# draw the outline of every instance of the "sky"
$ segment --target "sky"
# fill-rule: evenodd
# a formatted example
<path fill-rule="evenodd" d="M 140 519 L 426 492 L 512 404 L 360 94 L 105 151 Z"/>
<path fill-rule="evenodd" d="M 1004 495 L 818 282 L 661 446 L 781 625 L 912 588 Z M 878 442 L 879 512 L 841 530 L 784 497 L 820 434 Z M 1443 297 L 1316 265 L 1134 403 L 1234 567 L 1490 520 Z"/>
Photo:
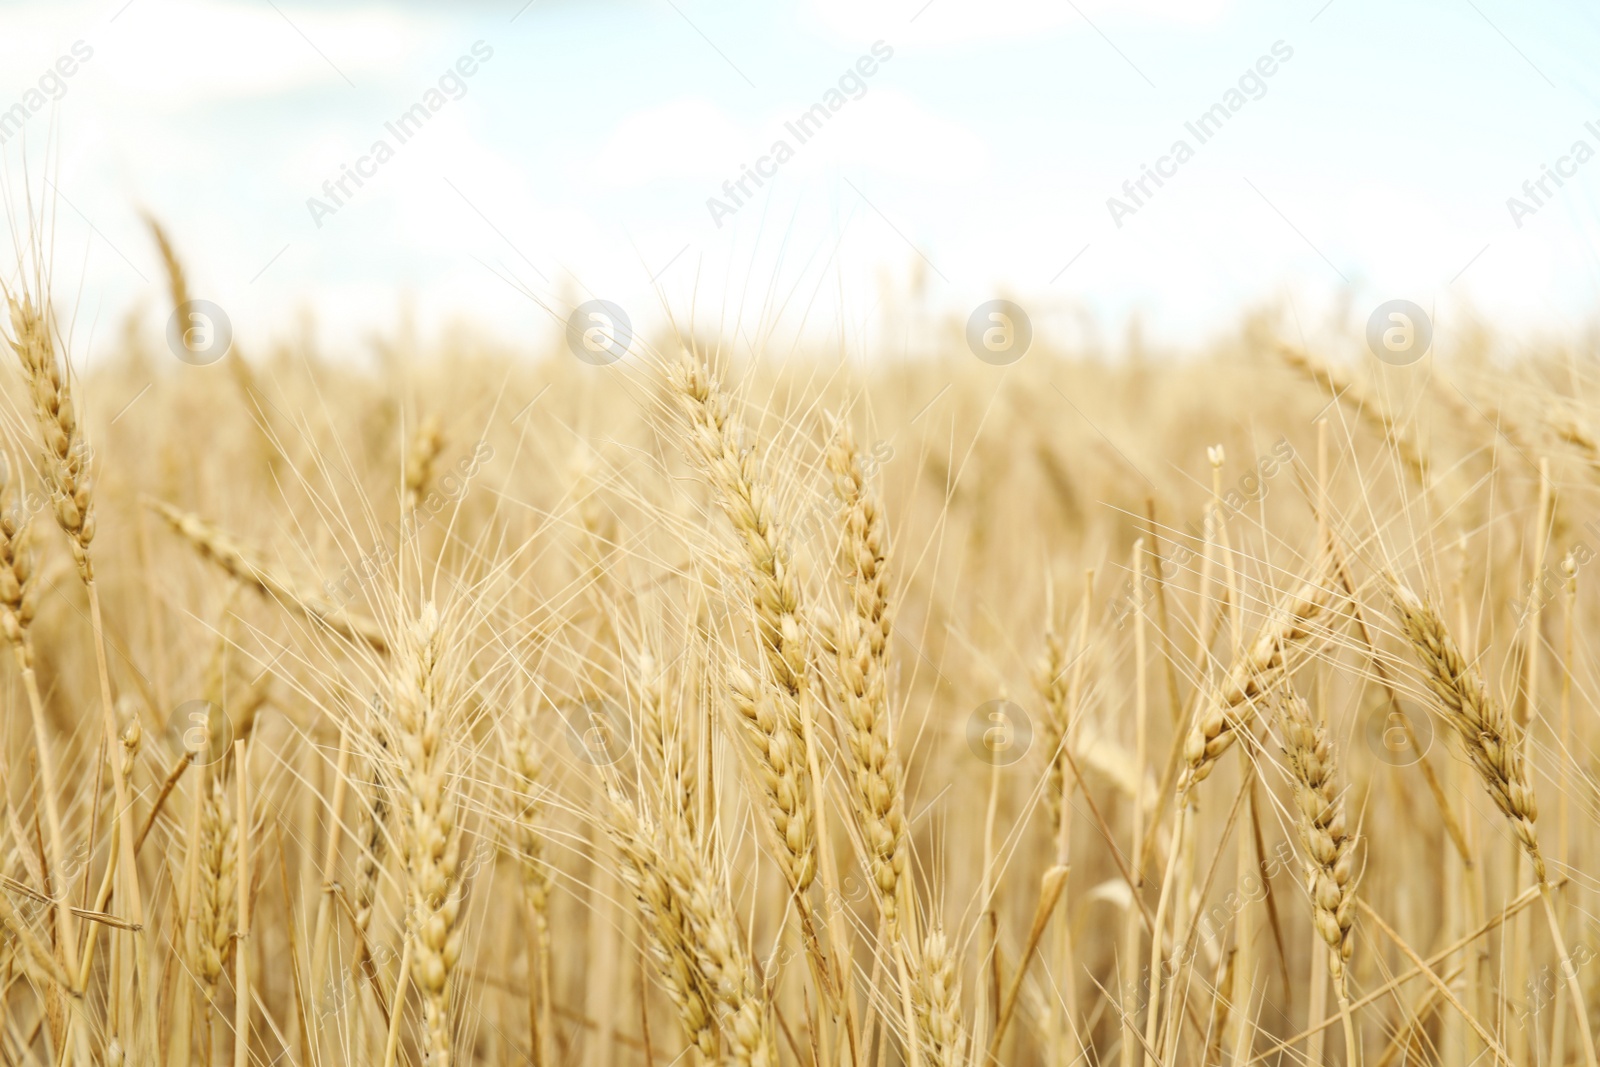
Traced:
<path fill-rule="evenodd" d="M 1441 348 L 1482 319 L 1518 344 L 1591 328 L 1600 284 L 1600 9 L 1570 3 L 1166 0 L 773 0 L 554 0 L 369 4 L 280 0 L 54 0 L 0 4 L 0 173 L 13 248 L 34 204 L 46 207 L 57 280 L 98 335 L 134 307 L 157 329 L 166 315 L 160 261 L 140 213 L 162 219 L 186 263 L 194 295 L 217 303 L 246 344 L 296 335 L 312 320 L 321 343 L 351 352 L 408 320 L 426 337 L 460 323 L 519 347 L 559 344 L 562 320 L 583 301 L 610 300 L 642 335 L 670 321 L 768 347 L 818 339 L 861 352 L 914 351 L 987 300 L 1015 300 L 1051 344 L 1120 343 L 1131 323 L 1159 343 L 1198 348 L 1265 304 L 1284 308 L 1306 335 L 1361 332 L 1372 308 L 1402 298 L 1428 311 Z"/>

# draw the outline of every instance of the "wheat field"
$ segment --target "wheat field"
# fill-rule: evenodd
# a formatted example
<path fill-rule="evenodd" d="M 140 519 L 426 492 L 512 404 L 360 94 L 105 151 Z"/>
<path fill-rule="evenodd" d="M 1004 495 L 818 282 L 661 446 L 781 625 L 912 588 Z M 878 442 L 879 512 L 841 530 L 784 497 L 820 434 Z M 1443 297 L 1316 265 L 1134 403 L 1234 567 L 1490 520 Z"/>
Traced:
<path fill-rule="evenodd" d="M 0 1059 L 9 1064 L 797 1064 L 812 1065 L 1595 1064 L 1597 780 L 1594 542 L 1600 535 L 1600 370 L 1592 339 L 1523 350 L 1484 331 L 1401 367 L 1373 359 L 1353 336 L 1301 340 L 1290 317 L 1262 312 L 1204 351 L 1066 351 L 1044 332 L 1009 366 L 975 360 L 954 321 L 927 357 L 749 342 L 722 323 L 682 319 L 599 366 L 556 346 L 507 351 L 460 330 L 425 344 L 401 329 L 359 354 L 244 337 L 210 366 L 174 359 L 155 324 L 188 300 L 181 255 L 155 225 L 171 303 L 137 311 L 92 365 L 43 245 L 24 250 L 5 282 L 0 591 L 6 713 L 0 743 Z"/>

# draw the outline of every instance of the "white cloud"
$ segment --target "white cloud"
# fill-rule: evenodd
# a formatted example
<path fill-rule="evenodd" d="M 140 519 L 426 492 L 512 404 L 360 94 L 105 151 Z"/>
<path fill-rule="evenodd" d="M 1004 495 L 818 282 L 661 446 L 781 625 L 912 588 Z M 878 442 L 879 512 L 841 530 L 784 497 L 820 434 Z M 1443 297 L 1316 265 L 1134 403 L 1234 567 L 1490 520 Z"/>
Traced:
<path fill-rule="evenodd" d="M 134 3 L 114 23 L 96 23 L 83 36 L 97 51 L 88 69 L 138 102 L 180 106 L 226 99 L 253 98 L 300 89 L 340 86 L 346 77 L 359 86 L 368 78 L 392 78 L 398 56 L 427 55 L 438 39 L 430 21 L 416 15 L 373 8 L 335 12 L 280 4 L 281 13 L 268 6 L 178 0 L 170 3 Z"/>
<path fill-rule="evenodd" d="M 738 168 L 740 148 L 749 142 L 746 132 L 713 103 L 699 98 L 683 98 L 632 113 L 621 121 L 593 161 L 591 172 L 601 182 L 614 187 L 636 187 L 664 179 L 688 178 L 717 181 Z"/>
<path fill-rule="evenodd" d="M 769 114 L 755 127 L 740 125 L 714 104 L 699 98 L 685 98 L 633 113 L 620 122 L 588 168 L 589 174 L 611 187 L 637 187 L 668 178 L 701 181 L 714 191 L 725 179 L 738 179 L 743 166 L 752 164 L 781 139 L 795 149 L 794 159 L 783 167 L 785 175 L 815 175 L 843 167 L 872 170 L 933 183 L 968 180 L 986 171 L 987 153 L 983 139 L 963 125 L 928 112 L 910 96 L 896 89 L 870 89 L 861 98 L 851 99 L 802 145 L 785 125 L 817 101 L 797 102 Z"/>
<path fill-rule="evenodd" d="M 1077 0 L 1076 5 L 1057 0 L 812 0 L 810 15 L 828 34 L 857 45 L 881 37 L 895 43 L 927 47 L 956 48 L 995 41 L 1020 39 L 1065 30 L 1093 31 L 1084 19 L 1145 26 L 1164 25 L 1191 27 L 1217 23 L 1233 7 L 1233 0 Z"/>
<path fill-rule="evenodd" d="M 797 171 L 835 165 L 867 168 L 933 185 L 976 178 L 987 169 L 987 150 L 984 140 L 966 126 L 928 112 L 910 96 L 896 89 L 872 89 L 862 100 L 849 102 L 832 121 L 799 151 L 794 166 Z"/>

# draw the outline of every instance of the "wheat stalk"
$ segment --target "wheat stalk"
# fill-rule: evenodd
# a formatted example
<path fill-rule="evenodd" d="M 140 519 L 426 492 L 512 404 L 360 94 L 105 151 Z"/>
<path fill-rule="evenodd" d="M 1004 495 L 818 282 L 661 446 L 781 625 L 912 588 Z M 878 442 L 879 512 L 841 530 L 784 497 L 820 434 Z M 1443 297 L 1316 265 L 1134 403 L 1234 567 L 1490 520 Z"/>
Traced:
<path fill-rule="evenodd" d="M 551 868 L 544 854 L 544 828 L 539 824 L 543 806 L 539 799 L 543 789 L 532 713 L 517 716 L 508 746 L 515 793 L 513 799 L 517 852 L 523 898 L 530 926 L 530 951 L 529 970 L 532 1040 L 540 1066 L 554 1064 L 552 1003 L 551 999 L 549 899 L 552 888 Z"/>

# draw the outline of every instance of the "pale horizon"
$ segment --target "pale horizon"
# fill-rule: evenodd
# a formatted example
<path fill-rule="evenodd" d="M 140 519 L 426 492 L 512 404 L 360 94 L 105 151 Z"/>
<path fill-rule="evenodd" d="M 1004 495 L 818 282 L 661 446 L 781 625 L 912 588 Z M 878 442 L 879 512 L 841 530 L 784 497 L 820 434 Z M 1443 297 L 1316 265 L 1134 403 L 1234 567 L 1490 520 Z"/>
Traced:
<path fill-rule="evenodd" d="M 108 2 L 9 4 L 1 15 L 0 148 L 13 227 L 28 194 L 54 207 L 57 274 L 84 296 L 79 315 L 106 324 L 139 307 L 154 330 L 163 299 L 159 258 L 140 217 L 148 210 L 170 230 L 199 294 L 225 307 L 247 348 L 292 336 L 307 310 L 330 348 L 358 347 L 408 318 L 429 338 L 458 320 L 508 344 L 547 348 L 559 337 L 552 310 L 599 298 L 626 308 L 639 334 L 691 313 L 746 333 L 871 349 L 914 349 L 907 323 L 958 323 L 982 301 L 1004 296 L 1025 307 L 1048 345 L 1118 344 L 1133 323 L 1150 344 L 1190 351 L 1236 331 L 1247 311 L 1278 306 L 1310 336 L 1359 333 L 1372 307 L 1402 298 L 1430 311 L 1443 349 L 1476 317 L 1512 346 L 1594 329 L 1600 91 L 1582 57 L 1600 43 L 1600 19 L 1576 7 L 1536 11 L 1469 3 L 1390 10 L 1362 2 L 1047 5 L 1030 0 L 853 4 L 819 0 L 754 11 L 723 3 L 253 4 L 208 0 Z"/>

